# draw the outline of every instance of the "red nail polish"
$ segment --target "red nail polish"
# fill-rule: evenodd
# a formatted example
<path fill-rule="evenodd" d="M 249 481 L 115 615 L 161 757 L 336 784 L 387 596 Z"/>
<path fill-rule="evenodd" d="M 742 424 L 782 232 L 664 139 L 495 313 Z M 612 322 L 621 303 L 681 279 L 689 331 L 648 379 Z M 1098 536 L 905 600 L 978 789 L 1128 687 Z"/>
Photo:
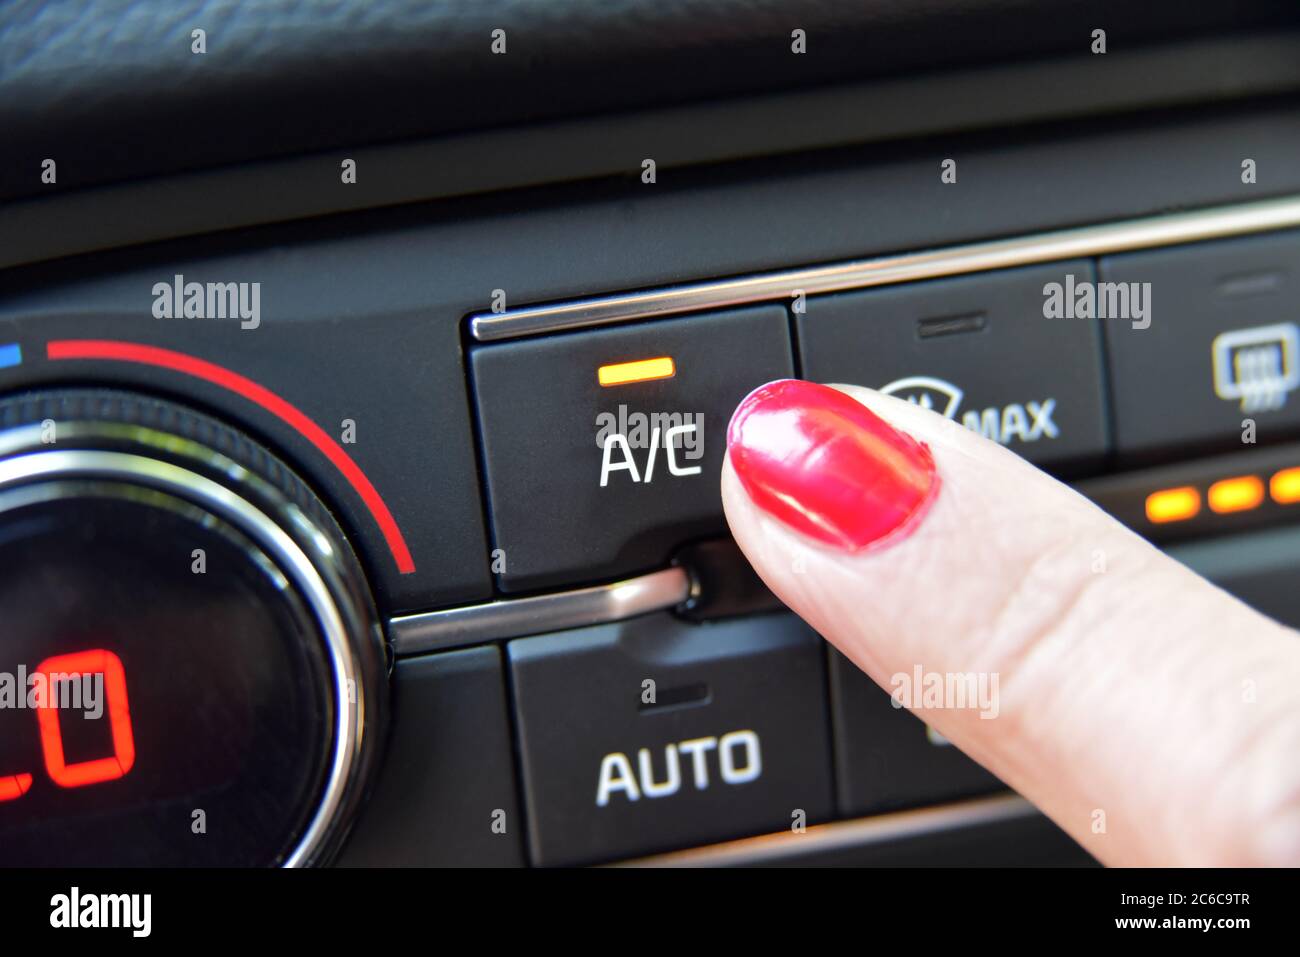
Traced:
<path fill-rule="evenodd" d="M 743 400 L 731 419 L 728 431 L 729 460 L 746 491 L 755 503 L 793 528 L 817 540 L 852 552 L 889 537 L 907 533 L 932 500 L 940 484 L 929 448 L 897 430 L 853 398 L 828 386 L 797 380 L 780 380 L 760 387 Z"/>

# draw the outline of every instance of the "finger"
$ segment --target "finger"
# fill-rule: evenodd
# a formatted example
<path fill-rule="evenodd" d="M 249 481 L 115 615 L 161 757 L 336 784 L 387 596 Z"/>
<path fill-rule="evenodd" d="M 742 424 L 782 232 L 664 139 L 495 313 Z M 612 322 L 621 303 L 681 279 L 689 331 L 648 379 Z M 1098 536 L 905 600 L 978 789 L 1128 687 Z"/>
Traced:
<path fill-rule="evenodd" d="M 881 685 L 899 696 L 920 671 L 957 688 L 963 676 L 997 690 L 992 708 L 920 701 L 917 714 L 1045 812 L 1101 861 L 1113 864 L 1298 864 L 1300 852 L 1300 636 L 1252 610 L 1167 557 L 1074 492 L 1005 449 L 932 412 L 868 390 L 783 380 L 754 391 L 733 416 L 721 483 L 727 519 L 741 548 L 772 591 Z"/>

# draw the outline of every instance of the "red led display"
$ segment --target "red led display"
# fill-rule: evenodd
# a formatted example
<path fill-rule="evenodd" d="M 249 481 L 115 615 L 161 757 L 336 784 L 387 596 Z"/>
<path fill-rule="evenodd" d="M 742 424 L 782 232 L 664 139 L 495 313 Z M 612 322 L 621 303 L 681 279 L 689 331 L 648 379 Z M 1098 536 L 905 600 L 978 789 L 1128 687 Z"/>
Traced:
<path fill-rule="evenodd" d="M 117 655 L 105 649 L 93 650 L 48 658 L 36 668 L 34 674 L 44 675 L 46 680 L 45 692 L 37 700 L 37 716 L 46 770 L 50 778 L 61 787 L 75 788 L 118 779 L 126 775 L 134 765 L 135 747 L 123 666 Z M 80 680 L 83 676 L 102 674 L 114 752 L 112 756 L 67 764 L 58 711 L 57 682 Z M 0 777 L 0 802 L 21 798 L 31 788 L 32 776 L 29 772 Z"/>

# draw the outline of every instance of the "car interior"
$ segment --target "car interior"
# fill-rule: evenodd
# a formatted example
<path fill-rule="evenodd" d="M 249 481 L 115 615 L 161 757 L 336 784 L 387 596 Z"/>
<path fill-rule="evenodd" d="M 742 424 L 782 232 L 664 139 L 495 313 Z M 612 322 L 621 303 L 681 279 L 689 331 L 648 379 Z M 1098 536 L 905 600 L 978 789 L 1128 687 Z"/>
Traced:
<path fill-rule="evenodd" d="M 730 537 L 718 490 L 729 417 L 747 393 L 773 379 L 859 384 L 920 404 L 992 439 L 1073 487 L 1181 562 L 1281 623 L 1300 624 L 1300 8 L 1291 0 L 1232 3 L 993 0 L 373 0 L 19 0 L 0 6 L 0 607 L 0 865 L 114 867 L 1097 866 L 1096 859 L 989 772 L 896 702 L 771 594 Z"/>

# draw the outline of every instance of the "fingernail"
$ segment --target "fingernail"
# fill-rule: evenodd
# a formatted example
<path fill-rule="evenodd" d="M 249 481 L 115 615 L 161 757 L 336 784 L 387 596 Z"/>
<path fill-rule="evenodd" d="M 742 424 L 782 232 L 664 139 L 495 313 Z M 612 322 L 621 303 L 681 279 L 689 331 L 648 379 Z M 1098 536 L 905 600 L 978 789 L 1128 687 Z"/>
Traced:
<path fill-rule="evenodd" d="M 729 460 L 747 493 L 758 506 L 796 530 L 816 540 L 853 553 L 883 540 L 893 541 L 910 531 L 933 499 L 940 483 L 929 448 L 894 428 L 850 396 L 824 385 L 796 380 L 781 380 L 759 387 L 742 401 L 728 425 Z"/>

